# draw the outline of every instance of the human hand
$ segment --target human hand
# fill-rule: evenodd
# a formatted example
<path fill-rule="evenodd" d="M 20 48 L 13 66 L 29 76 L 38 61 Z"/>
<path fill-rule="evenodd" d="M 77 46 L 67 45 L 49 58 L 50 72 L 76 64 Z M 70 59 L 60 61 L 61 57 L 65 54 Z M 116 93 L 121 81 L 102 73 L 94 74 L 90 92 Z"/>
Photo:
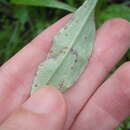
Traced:
<path fill-rule="evenodd" d="M 115 64 L 119 61 L 126 52 L 130 46 L 130 23 L 124 20 L 120 19 L 114 19 L 107 22 L 98 30 L 93 53 L 88 66 L 84 73 L 73 87 L 65 93 L 63 95 L 57 90 L 55 88 L 49 87 L 42 88 L 35 93 L 30 97 L 29 96 L 31 88 L 32 81 L 38 66 L 41 61 L 46 58 L 48 51 L 51 46 L 52 40 L 54 36 L 58 31 L 68 20 L 71 16 L 70 15 L 65 17 L 49 28 L 42 33 L 12 58 L 1 67 L 0 72 L 0 130 L 67 130 L 112 130 L 117 127 L 119 123 L 127 117 L 130 111 L 130 61 L 121 66 L 109 79 L 105 81 L 106 77 L 112 69 Z"/>

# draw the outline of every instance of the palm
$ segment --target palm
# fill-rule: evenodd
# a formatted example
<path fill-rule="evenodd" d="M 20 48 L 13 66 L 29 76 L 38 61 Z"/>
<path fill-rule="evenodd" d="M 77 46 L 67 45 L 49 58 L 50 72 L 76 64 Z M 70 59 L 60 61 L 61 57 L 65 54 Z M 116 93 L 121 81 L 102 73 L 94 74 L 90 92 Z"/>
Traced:
<path fill-rule="evenodd" d="M 112 130 L 123 120 L 127 117 L 130 111 L 130 95 L 129 97 L 130 90 L 129 85 L 130 87 L 129 75 L 130 77 L 130 64 L 129 62 L 120 67 L 108 80 L 104 82 L 104 80 L 113 67 L 121 58 L 126 52 L 130 45 L 130 24 L 124 20 L 118 19 L 112 20 L 103 25 L 98 31 L 94 50 L 88 66 L 84 73 L 74 87 L 72 87 L 68 92 L 64 93 L 64 97 L 67 104 L 68 111 L 66 111 L 65 104 L 62 96 L 56 89 L 46 88 L 40 91 L 36 92 L 36 94 L 27 100 L 29 96 L 30 91 L 33 78 L 37 67 L 42 60 L 46 58 L 47 53 L 51 45 L 51 40 L 60 28 L 66 23 L 70 16 L 67 16 L 41 34 L 36 38 L 16 55 L 10 60 L 1 67 L 0 80 L 0 86 L 1 84 L 0 93 L 0 115 L 1 130 L 17 130 L 15 129 L 24 130 L 22 129 L 31 130 L 44 130 L 42 129 L 51 130 L 62 130 L 60 129 L 69 130 Z M 43 96 L 45 97 L 49 91 L 54 92 L 54 94 L 49 94 L 54 98 L 55 106 L 52 112 L 51 109 L 45 110 L 49 105 L 46 105 L 49 101 L 44 100 Z M 33 102 L 36 105 L 29 105 Z M 11 116 L 9 115 L 14 112 Z"/>

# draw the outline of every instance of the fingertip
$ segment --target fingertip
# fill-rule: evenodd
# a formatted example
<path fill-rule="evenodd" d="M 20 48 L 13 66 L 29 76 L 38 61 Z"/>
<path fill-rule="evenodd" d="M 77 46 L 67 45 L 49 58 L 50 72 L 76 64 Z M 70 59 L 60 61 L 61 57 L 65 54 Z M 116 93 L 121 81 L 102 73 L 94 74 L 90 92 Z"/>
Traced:
<path fill-rule="evenodd" d="M 41 88 L 34 93 L 32 95 L 28 100 L 23 106 L 30 111 L 37 113 L 44 113 L 42 114 L 46 113 L 45 114 L 57 112 L 58 111 L 64 114 L 65 112 L 66 114 L 66 104 L 64 99 L 62 95 L 57 89 L 53 87 L 46 86 L 42 88 Z"/>
<path fill-rule="evenodd" d="M 121 18 L 115 18 L 108 20 L 105 24 L 109 23 L 113 25 L 117 25 L 121 24 L 125 25 L 123 24 L 129 24 L 128 20 Z"/>
<path fill-rule="evenodd" d="M 120 18 L 113 18 L 115 19 L 108 20 L 108 21 L 104 23 L 99 32 L 101 31 L 102 33 L 102 28 L 107 34 L 108 32 L 108 36 L 109 34 L 117 39 L 119 39 L 124 41 L 126 38 L 126 41 L 130 40 L 130 24 L 127 20 Z"/>
<path fill-rule="evenodd" d="M 114 18 L 116 19 L 112 19 L 104 23 L 101 28 L 97 31 L 96 43 L 95 44 L 93 55 L 94 61 L 98 56 L 98 60 L 100 60 L 102 62 L 106 61 L 107 63 L 106 65 L 111 67 L 114 63 L 115 65 L 115 61 L 117 62 L 126 52 L 130 46 L 130 24 L 127 20 L 119 18 Z M 109 68 L 108 66 L 107 68 Z"/>

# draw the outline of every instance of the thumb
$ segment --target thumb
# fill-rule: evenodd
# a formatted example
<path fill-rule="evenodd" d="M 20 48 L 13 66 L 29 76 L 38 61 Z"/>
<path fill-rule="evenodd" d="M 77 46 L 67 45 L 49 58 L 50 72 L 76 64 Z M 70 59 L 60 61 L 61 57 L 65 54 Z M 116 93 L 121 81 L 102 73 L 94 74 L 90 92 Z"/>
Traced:
<path fill-rule="evenodd" d="M 55 88 L 49 87 L 45 87 L 40 89 L 31 96 L 19 109 L 15 112 L 4 122 L 0 128 L 0 130 L 44 130 L 42 129 L 49 130 L 62 130 L 66 117 L 66 105 L 61 93 L 57 90 Z"/>

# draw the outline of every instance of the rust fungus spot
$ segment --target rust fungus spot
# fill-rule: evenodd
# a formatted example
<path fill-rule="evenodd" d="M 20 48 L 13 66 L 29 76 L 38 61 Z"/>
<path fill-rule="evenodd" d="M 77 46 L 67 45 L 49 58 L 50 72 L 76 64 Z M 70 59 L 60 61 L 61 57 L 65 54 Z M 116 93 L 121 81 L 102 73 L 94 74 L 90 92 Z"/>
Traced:
<path fill-rule="evenodd" d="M 75 54 L 76 59 L 78 59 L 78 52 L 72 48 L 71 51 L 74 56 Z"/>
<path fill-rule="evenodd" d="M 50 53 L 53 53 L 53 50 L 51 50 Z"/>
<path fill-rule="evenodd" d="M 80 21 L 81 20 L 76 20 L 76 24 L 77 22 L 79 25 Z"/>
<path fill-rule="evenodd" d="M 66 81 L 62 80 L 59 84 L 59 88 L 61 89 L 64 88 L 64 82 Z"/>
<path fill-rule="evenodd" d="M 78 59 L 75 59 L 75 63 L 79 62 L 78 61 Z"/>
<path fill-rule="evenodd" d="M 87 40 L 87 36 L 85 36 L 84 39 Z"/>
<path fill-rule="evenodd" d="M 73 56 L 74 54 L 75 58 L 73 65 L 72 63 L 71 69 L 74 69 L 75 64 L 78 62 L 78 58 L 79 56 L 77 50 L 74 50 L 72 47 L 71 52 Z"/>
<path fill-rule="evenodd" d="M 68 49 L 68 46 L 65 46 L 64 49 Z"/>
<path fill-rule="evenodd" d="M 61 49 L 63 50 L 59 50 L 58 55 L 62 53 L 64 53 L 65 54 L 67 49 L 69 48 L 66 46 Z"/>
<path fill-rule="evenodd" d="M 55 54 L 50 54 L 48 57 L 48 59 L 56 59 L 58 56 L 58 54 L 53 55 Z"/>
<path fill-rule="evenodd" d="M 87 8 L 89 6 L 86 4 L 82 6 L 85 8 Z"/>
<path fill-rule="evenodd" d="M 35 83 L 35 87 L 38 87 L 37 83 L 36 85 Z"/>

